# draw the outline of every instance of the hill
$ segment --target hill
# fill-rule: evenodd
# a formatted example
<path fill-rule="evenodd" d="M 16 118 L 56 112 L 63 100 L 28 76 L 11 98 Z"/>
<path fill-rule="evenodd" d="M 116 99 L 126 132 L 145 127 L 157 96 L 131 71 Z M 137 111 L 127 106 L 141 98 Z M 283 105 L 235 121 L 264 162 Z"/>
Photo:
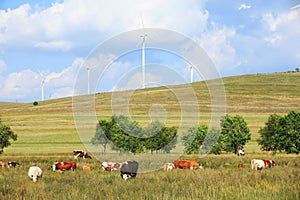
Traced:
<path fill-rule="evenodd" d="M 214 105 L 214 100 L 210 96 L 218 96 L 218 90 L 213 90 L 209 89 L 208 85 L 213 87 L 215 79 L 205 82 L 196 82 L 189 85 L 180 85 L 165 87 L 159 87 L 125 92 L 103 93 L 95 94 L 95 99 L 96 115 L 98 119 L 108 119 L 112 114 L 125 113 L 127 108 L 132 118 L 140 123 L 144 125 L 148 123 L 153 113 L 156 117 L 165 118 L 166 125 L 179 126 L 182 119 L 182 115 L 187 115 L 192 120 L 194 116 L 188 113 L 200 113 L 200 123 L 210 123 L 211 117 L 211 109 L 221 105 Z M 10 126 L 15 133 L 18 134 L 18 140 L 5 150 L 6 153 L 19 153 L 17 152 L 38 153 L 69 152 L 75 149 L 85 149 L 77 132 L 73 119 L 72 102 L 72 97 L 41 101 L 37 107 L 30 103 L 14 103 L 0 102 L 0 116 L 3 122 Z M 225 102 L 226 108 L 226 112 L 231 115 L 239 114 L 244 117 L 249 127 L 252 134 L 252 138 L 251 142 L 247 144 L 245 150 L 249 152 L 259 150 L 256 141 L 258 137 L 258 130 L 263 126 L 270 114 L 285 114 L 291 110 L 300 110 L 300 73 L 276 73 L 274 74 L 261 74 L 227 77 L 220 80 L 223 82 L 226 96 Z M 184 99 L 180 98 L 189 95 L 188 88 L 192 87 L 200 111 L 192 109 L 196 100 L 189 102 L 190 98 Z M 182 110 L 184 104 L 189 104 L 188 110 Z M 91 106 L 83 103 L 82 108 L 84 111 L 84 106 Z"/>

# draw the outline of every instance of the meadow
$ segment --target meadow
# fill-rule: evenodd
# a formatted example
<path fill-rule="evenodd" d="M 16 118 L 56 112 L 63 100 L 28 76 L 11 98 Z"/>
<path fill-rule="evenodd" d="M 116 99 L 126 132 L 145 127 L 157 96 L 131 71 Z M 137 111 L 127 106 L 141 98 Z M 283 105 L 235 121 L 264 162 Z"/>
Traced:
<path fill-rule="evenodd" d="M 4 161 L 15 160 L 22 164 L 16 168 L 0 168 L 0 199 L 12 200 L 25 199 L 35 200 L 52 199 L 88 199 L 109 199 L 113 200 L 118 199 L 224 199 L 258 199 L 269 200 L 292 199 L 290 200 L 300 199 L 300 169 L 298 166 L 300 159 L 298 155 L 286 155 L 280 154 L 276 155 L 266 154 L 249 154 L 243 157 L 230 154 L 216 156 L 210 155 L 203 157 L 196 155 L 183 155 L 181 159 L 194 159 L 202 163 L 204 169 L 192 170 L 177 169 L 172 171 L 163 171 L 161 168 L 151 172 L 143 173 L 139 173 L 136 178 L 125 181 L 121 179 L 119 171 L 103 171 L 100 167 L 100 161 L 96 159 L 88 160 L 78 160 L 76 172 L 68 171 L 61 173 L 52 171 L 51 166 L 55 161 L 69 161 L 74 160 L 71 156 L 54 154 L 29 156 L 19 154 L 13 156 L 5 154 L 0 157 Z M 252 158 L 269 159 L 275 160 L 277 166 L 261 171 L 255 171 L 251 170 L 250 162 Z M 31 181 L 27 175 L 28 168 L 33 165 L 37 165 L 43 169 L 43 177 L 35 183 Z M 91 167 L 92 171 L 82 171 L 82 165 L 87 165 Z M 239 163 L 244 163 L 247 167 L 240 169 L 236 168 Z"/>

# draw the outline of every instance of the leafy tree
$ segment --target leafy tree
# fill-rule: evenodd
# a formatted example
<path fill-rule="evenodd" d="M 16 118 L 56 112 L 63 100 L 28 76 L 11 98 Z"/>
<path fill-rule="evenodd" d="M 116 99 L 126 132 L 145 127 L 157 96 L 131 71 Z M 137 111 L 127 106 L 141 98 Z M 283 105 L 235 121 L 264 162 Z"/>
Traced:
<path fill-rule="evenodd" d="M 237 153 L 237 149 L 239 145 L 245 145 L 247 141 L 251 140 L 251 134 L 246 122 L 244 121 L 243 117 L 242 117 L 238 115 L 234 116 L 227 115 L 221 119 L 221 135 L 220 135 L 222 143 L 222 149 L 226 151 L 227 152 L 232 152 L 236 154 Z"/>
<path fill-rule="evenodd" d="M 186 134 L 182 137 L 183 143 L 185 147 L 184 149 L 187 154 L 198 154 L 199 152 L 206 135 L 208 131 L 208 127 L 205 125 L 201 125 L 197 127 L 193 127 L 188 130 Z"/>
<path fill-rule="evenodd" d="M 267 122 L 263 128 L 259 130 L 260 137 L 258 141 L 261 148 L 263 150 L 276 152 L 277 151 L 281 152 L 284 151 L 287 153 L 300 153 L 300 111 L 290 111 L 287 115 L 282 117 L 274 114 L 270 116 Z"/>
<path fill-rule="evenodd" d="M 202 149 L 201 147 L 202 152 L 207 153 L 217 154 L 221 154 L 222 148 L 220 139 L 219 134 L 220 136 L 220 131 L 215 129 L 210 129 L 206 135 L 205 139 L 202 144 Z"/>
<path fill-rule="evenodd" d="M 97 124 L 95 136 L 91 139 L 91 143 L 95 145 L 99 145 L 99 144 L 103 146 L 103 151 L 106 152 L 107 146 L 108 145 L 110 140 L 109 139 L 110 136 L 109 135 L 111 131 L 112 125 L 112 123 L 105 120 L 102 120 Z"/>
<path fill-rule="evenodd" d="M 172 149 L 176 147 L 178 137 L 177 136 L 177 128 L 175 127 L 164 127 L 164 129 L 162 130 L 164 133 L 165 144 L 163 145 L 162 150 L 166 153 L 170 153 Z"/>
<path fill-rule="evenodd" d="M 9 126 L 3 124 L 1 118 L 0 120 L 0 154 L 2 153 L 4 148 L 9 146 L 10 145 L 11 145 L 10 141 L 11 139 L 15 141 L 17 140 L 17 135 L 13 133 L 13 132 L 10 128 Z"/>
<path fill-rule="evenodd" d="M 279 122 L 282 117 L 276 114 L 273 114 L 269 116 L 268 120 L 265 124 L 265 127 L 260 129 L 258 132 L 260 136 L 261 137 L 257 140 L 259 145 L 261 146 L 261 150 L 270 151 L 276 151 L 277 149 L 277 144 L 276 137 L 277 137 L 280 125 Z"/>

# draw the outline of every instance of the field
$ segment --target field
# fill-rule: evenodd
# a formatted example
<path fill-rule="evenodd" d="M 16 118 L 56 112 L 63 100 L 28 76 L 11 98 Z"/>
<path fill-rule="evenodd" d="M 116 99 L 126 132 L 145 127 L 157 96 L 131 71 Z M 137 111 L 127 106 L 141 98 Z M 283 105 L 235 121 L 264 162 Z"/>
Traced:
<path fill-rule="evenodd" d="M 18 135 L 18 140 L 4 150 L 7 153 L 58 153 L 71 152 L 75 149 L 84 149 L 87 142 L 90 138 L 83 144 L 74 122 L 72 106 L 72 97 L 58 99 L 48 100 L 40 102 L 38 106 L 33 106 L 32 103 L 26 103 L 0 102 L 0 116 L 3 122 L 11 127 L 14 132 Z M 282 115 L 286 114 L 292 110 L 300 110 L 300 73 L 277 73 L 273 74 L 257 74 L 223 78 L 224 87 L 226 96 L 225 103 L 226 113 L 233 115 L 239 114 L 245 119 L 252 134 L 251 141 L 247 143 L 244 150 L 247 152 L 258 152 L 259 148 L 256 141 L 258 137 L 258 130 L 263 127 L 270 114 L 276 113 Z M 118 102 L 118 108 L 112 109 L 112 105 L 113 93 L 99 93 L 92 96 L 95 100 L 95 111 L 97 119 L 107 119 L 117 112 L 127 107 L 131 117 L 142 125 L 146 125 L 150 119 L 150 112 L 154 105 L 159 105 L 158 110 L 162 107 L 166 115 L 166 126 L 179 126 L 182 120 L 179 101 L 174 94 L 176 91 L 184 96 L 187 85 L 178 85 L 167 87 L 149 88 L 142 90 L 137 90 L 132 92 L 129 100 L 129 105 L 124 105 Z M 207 86 L 208 82 L 212 85 L 214 84 L 214 79 L 206 82 L 196 82 L 190 85 L 193 89 L 197 98 L 197 103 L 200 110 L 200 124 L 210 124 L 212 104 Z M 95 127 L 96 121 L 91 126 L 89 134 L 93 135 L 95 131 Z M 126 92 L 116 93 L 125 96 L 129 94 Z M 89 105 L 83 104 L 83 109 Z M 183 123 L 189 123 L 190 119 Z"/>
<path fill-rule="evenodd" d="M 243 199 L 254 199 L 271 200 L 292 199 L 290 200 L 300 199 L 300 168 L 297 166 L 300 161 L 299 156 L 293 155 L 248 154 L 244 157 L 238 157 L 234 155 L 229 155 L 215 156 L 211 155 L 201 158 L 195 155 L 191 156 L 182 156 L 182 158 L 189 159 L 194 159 L 202 163 L 205 168 L 193 171 L 179 169 L 171 171 L 164 171 L 161 169 L 146 173 L 139 173 L 135 179 L 130 179 L 126 181 L 122 180 L 118 171 L 103 171 L 100 167 L 100 163 L 97 159 L 87 160 L 80 160 L 77 162 L 78 168 L 76 172 L 67 171 L 63 173 L 53 172 L 50 166 L 56 161 L 68 161 L 75 160 L 70 156 L 61 154 L 57 155 L 52 154 L 46 155 L 27 155 L 17 154 L 13 155 L 5 154 L 1 156 L 1 160 L 10 161 L 8 160 L 18 161 L 22 164 L 16 168 L 0 168 L 0 199 L 12 200 L 23 199 L 37 200 L 50 199 L 130 199 Z M 250 167 L 250 162 L 251 158 L 271 159 L 275 160 L 277 166 L 261 171 L 252 171 Z M 44 173 L 42 178 L 37 183 L 33 183 L 27 176 L 28 167 L 33 165 L 37 165 L 41 167 Z M 91 172 L 81 170 L 83 165 L 89 165 L 92 170 Z M 244 163 L 247 168 L 238 169 L 237 164 Z"/>

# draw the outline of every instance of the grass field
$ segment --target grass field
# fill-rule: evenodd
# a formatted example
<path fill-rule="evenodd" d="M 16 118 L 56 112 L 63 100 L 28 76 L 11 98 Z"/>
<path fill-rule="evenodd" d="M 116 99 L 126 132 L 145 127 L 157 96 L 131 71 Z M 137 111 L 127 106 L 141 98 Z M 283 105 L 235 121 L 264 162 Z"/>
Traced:
<path fill-rule="evenodd" d="M 85 148 L 75 126 L 72 109 L 72 97 L 66 98 L 56 99 L 39 102 L 39 106 L 33 106 L 32 103 L 26 103 L 0 102 L 0 116 L 3 122 L 11 127 L 14 132 L 18 135 L 18 140 L 14 142 L 7 148 L 3 150 L 7 153 L 17 153 L 21 152 L 34 153 L 70 152 L 76 149 L 83 149 Z M 274 74 L 260 74 L 240 76 L 223 78 L 226 97 L 225 101 L 226 113 L 233 115 L 239 114 L 244 118 L 248 125 L 252 134 L 252 138 L 245 148 L 246 153 L 260 151 L 256 141 L 258 137 L 258 130 L 263 127 L 269 115 L 275 113 L 283 115 L 292 110 L 300 110 L 300 73 L 276 73 Z M 117 93 L 100 93 L 95 95 L 95 111 L 97 119 L 108 119 L 116 111 L 128 108 L 130 116 L 141 124 L 146 125 L 151 119 L 150 115 L 154 105 L 158 105 L 158 111 L 162 110 L 162 116 L 166 119 L 165 121 L 167 126 L 179 126 L 182 121 L 181 117 L 180 102 L 174 92 L 176 91 L 185 97 L 187 85 L 177 85 L 177 86 L 150 88 L 130 92 L 129 104 L 125 105 L 121 103 L 112 109 L 112 97 Z M 207 82 L 196 82 L 191 85 L 197 98 L 197 104 L 200 110 L 200 124 L 209 124 L 211 119 L 211 110 L 219 105 L 213 105 L 210 96 L 210 91 L 208 91 L 207 83 L 214 85 L 214 79 Z M 187 124 L 192 123 L 194 110 L 190 110 L 191 116 L 183 123 Z M 93 136 L 96 122 L 91 124 L 89 134 Z M 193 102 L 189 102 L 188 99 L 184 102 L 193 109 Z M 82 107 L 87 106 L 91 106 L 87 103 L 83 102 Z M 128 92 L 121 93 L 121 95 L 128 95 Z"/>
<path fill-rule="evenodd" d="M 23 199 L 37 200 L 50 199 L 88 199 L 109 199 L 113 200 L 120 199 L 200 199 L 220 199 L 278 200 L 289 199 L 293 200 L 300 199 L 300 169 L 298 166 L 300 160 L 299 156 L 291 155 L 248 154 L 244 157 L 240 157 L 233 155 L 224 155 L 218 156 L 210 155 L 202 158 L 196 155 L 180 157 L 186 159 L 194 159 L 202 163 L 205 168 L 193 171 L 179 169 L 167 172 L 160 169 L 146 173 L 139 173 L 136 178 L 125 181 L 121 179 L 119 171 L 103 171 L 100 167 L 100 161 L 95 159 L 89 160 L 79 160 L 77 163 L 77 172 L 68 171 L 63 173 L 53 172 L 50 166 L 57 161 L 70 161 L 75 159 L 65 154 L 36 154 L 32 155 L 26 154 L 4 154 L 0 157 L 2 161 L 18 161 L 22 164 L 16 168 L 0 168 L 0 199 L 12 200 Z M 253 171 L 250 166 L 250 162 L 252 158 L 269 159 L 275 160 L 277 166 L 261 171 Z M 37 183 L 33 183 L 27 175 L 28 168 L 33 165 L 38 165 L 43 171 L 43 177 Z M 89 172 L 81 170 L 83 165 L 88 165 L 93 170 Z M 238 169 L 237 164 L 244 163 L 247 168 Z"/>

